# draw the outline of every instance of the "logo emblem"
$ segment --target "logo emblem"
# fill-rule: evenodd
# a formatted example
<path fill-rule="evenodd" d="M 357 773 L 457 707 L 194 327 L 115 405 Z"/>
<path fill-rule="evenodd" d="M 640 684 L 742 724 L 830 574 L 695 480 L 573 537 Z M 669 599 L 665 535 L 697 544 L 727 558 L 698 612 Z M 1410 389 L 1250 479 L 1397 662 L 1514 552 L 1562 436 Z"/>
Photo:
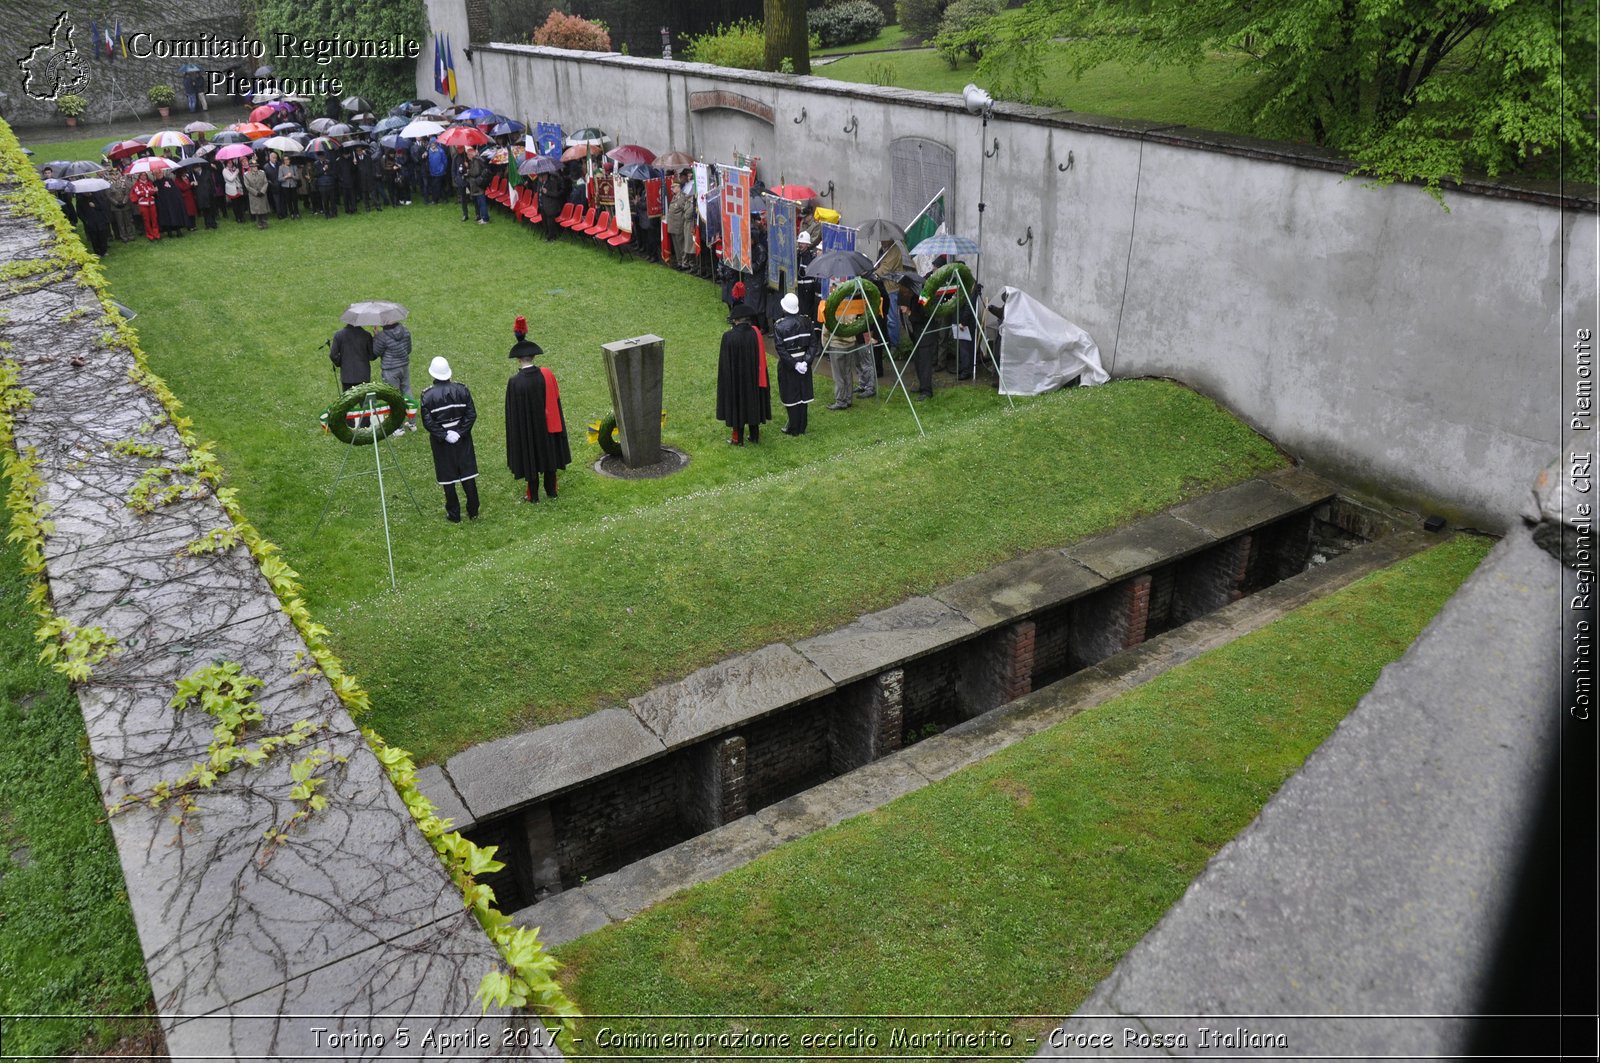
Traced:
<path fill-rule="evenodd" d="M 72 40 L 75 28 L 67 11 L 62 11 L 52 26 L 49 39 L 33 47 L 26 58 L 18 61 L 24 76 L 23 89 L 30 98 L 43 102 L 54 102 L 62 95 L 76 93 L 85 87 L 88 81 L 87 69 Z"/>

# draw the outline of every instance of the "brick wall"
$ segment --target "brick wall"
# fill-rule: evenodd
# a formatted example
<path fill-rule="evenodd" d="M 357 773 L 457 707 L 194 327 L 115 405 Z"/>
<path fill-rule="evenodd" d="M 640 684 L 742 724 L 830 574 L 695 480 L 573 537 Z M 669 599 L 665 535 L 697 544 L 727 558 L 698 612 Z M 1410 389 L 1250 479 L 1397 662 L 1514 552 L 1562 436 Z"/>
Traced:
<path fill-rule="evenodd" d="M 961 651 L 950 650 L 922 658 L 904 665 L 903 710 L 903 742 L 909 745 L 929 724 L 937 724 L 941 730 L 964 719 L 959 688 Z"/>
<path fill-rule="evenodd" d="M 786 798 L 830 777 L 830 735 L 833 719 L 833 707 L 807 702 L 795 708 L 757 722 L 743 729 L 747 753 L 748 809 L 752 812 Z"/>
<path fill-rule="evenodd" d="M 1194 556 L 1178 566 L 1170 616 L 1171 626 L 1177 626 L 1214 611 L 1243 596 L 1255 553 L 1256 536 L 1243 535 Z"/>
<path fill-rule="evenodd" d="M 843 688 L 834 697 L 834 708 L 830 738 L 830 769 L 837 774 L 860 767 L 901 748 L 903 728 L 903 670 L 892 669 Z"/>
<path fill-rule="evenodd" d="M 1036 689 L 1065 677 L 1077 668 L 1072 662 L 1069 634 L 1074 606 L 1069 604 L 1038 613 L 1033 618 L 1034 627 L 1032 688 Z"/>
<path fill-rule="evenodd" d="M 1068 638 L 1069 649 L 1068 660 L 1069 671 L 1086 667 L 1144 641 L 1150 608 L 1152 578 L 1148 573 L 1122 582 L 1079 600 L 1071 605 Z"/>
<path fill-rule="evenodd" d="M 748 759 L 745 739 L 739 735 L 726 735 L 701 743 L 689 750 L 684 758 L 683 791 L 684 824 L 692 833 L 701 833 L 741 817 L 748 812 Z"/>
<path fill-rule="evenodd" d="M 595 782 L 552 800 L 550 806 L 562 882 L 569 888 L 583 878 L 602 874 L 669 846 L 692 834 L 682 815 L 682 778 L 688 772 L 682 756 L 668 756 Z"/>
<path fill-rule="evenodd" d="M 965 645 L 959 659 L 959 696 L 963 718 L 969 719 L 1031 692 L 1034 672 L 1035 624 L 1033 620 L 1023 620 L 971 641 Z"/>

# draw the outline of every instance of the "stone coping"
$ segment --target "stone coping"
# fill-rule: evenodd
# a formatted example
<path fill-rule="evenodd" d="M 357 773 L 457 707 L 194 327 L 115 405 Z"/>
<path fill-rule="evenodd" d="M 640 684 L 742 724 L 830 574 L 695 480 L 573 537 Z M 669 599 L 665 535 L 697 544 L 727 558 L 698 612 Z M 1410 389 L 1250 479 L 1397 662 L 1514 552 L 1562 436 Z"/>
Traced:
<path fill-rule="evenodd" d="M 995 101 L 992 117 L 1116 137 L 1143 139 L 1169 145 L 1345 174 L 1354 170 L 1355 162 L 1315 145 L 1264 139 L 1147 120 L 1113 118 L 1056 107 Z M 719 82 L 800 91 L 811 95 L 845 97 L 967 114 L 961 95 L 835 80 L 823 75 L 801 75 L 733 69 L 706 64 L 616 53 L 558 49 L 526 44 L 493 42 L 471 44 L 475 52 L 625 67 L 671 75 L 699 77 Z M 1589 213 L 1600 211 L 1600 188 L 1567 182 L 1470 178 L 1440 182 L 1443 190 L 1549 205 Z"/>
<path fill-rule="evenodd" d="M 118 647 L 76 689 L 102 798 L 109 803 L 176 779 L 209 757 L 213 719 L 197 710 L 171 708 L 175 682 L 211 662 L 229 661 L 263 682 L 254 699 L 265 718 L 242 739 L 246 746 L 304 723 L 315 729 L 306 744 L 221 775 L 186 811 L 137 803 L 109 820 L 166 1043 L 174 1058 L 223 1058 L 272 1051 L 272 1058 L 339 1058 L 339 1052 L 315 1051 L 315 1024 L 333 1032 L 370 1029 L 375 1012 L 434 1014 L 439 1029 L 479 1030 L 493 1041 L 522 1020 L 499 1009 L 486 1014 L 472 997 L 483 975 L 501 965 L 497 950 L 464 911 L 462 897 L 324 675 L 301 672 L 308 648 L 244 546 L 193 557 L 184 547 L 209 531 L 232 523 L 216 498 L 192 499 L 141 516 L 128 508 L 128 493 L 147 469 L 184 460 L 183 445 L 170 427 L 141 431 L 166 416 L 154 394 L 131 383 L 132 354 L 102 342 L 100 301 L 74 274 L 21 292 L 0 284 L 0 331 L 33 402 L 15 416 L 16 446 L 33 454 L 51 512 L 44 550 L 53 609 L 74 626 L 102 626 Z M 290 767 L 315 749 L 325 758 L 313 771 L 328 805 L 289 829 L 280 845 L 267 837 L 297 815 Z M 0 206 L 0 245 L 49 243 L 37 222 Z M 113 445 L 127 438 L 156 445 L 155 457 L 117 454 Z"/>
<path fill-rule="evenodd" d="M 779 643 L 724 660 L 630 700 L 627 705 L 474 746 L 419 775 L 419 786 L 464 829 L 740 727 L 769 714 L 826 695 L 843 686 L 953 646 L 999 626 L 1054 607 L 1328 501 L 1337 493 L 1333 484 L 1300 468 L 1283 468 L 1066 547 L 1039 550 L 789 646 Z"/>

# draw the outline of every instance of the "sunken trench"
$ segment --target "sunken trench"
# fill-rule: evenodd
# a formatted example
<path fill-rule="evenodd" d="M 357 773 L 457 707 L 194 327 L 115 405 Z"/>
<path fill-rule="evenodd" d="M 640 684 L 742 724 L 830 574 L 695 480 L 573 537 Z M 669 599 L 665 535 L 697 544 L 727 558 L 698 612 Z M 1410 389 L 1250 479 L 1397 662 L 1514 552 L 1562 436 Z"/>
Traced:
<path fill-rule="evenodd" d="M 477 746 L 421 773 L 420 785 L 476 844 L 496 846 L 506 869 L 486 878 L 506 911 L 519 910 L 769 806 L 977 717 L 1383 535 L 1394 525 L 1385 513 L 1336 494 L 1332 484 L 1293 468 L 1252 480 L 1068 547 L 1036 552 L 813 638 L 735 657 L 592 716 Z"/>

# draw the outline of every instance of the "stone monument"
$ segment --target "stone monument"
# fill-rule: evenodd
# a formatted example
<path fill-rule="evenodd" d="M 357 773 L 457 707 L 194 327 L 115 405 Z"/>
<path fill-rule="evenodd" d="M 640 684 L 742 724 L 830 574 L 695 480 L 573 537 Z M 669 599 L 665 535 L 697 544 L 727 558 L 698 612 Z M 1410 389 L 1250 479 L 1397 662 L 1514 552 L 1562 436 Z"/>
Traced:
<path fill-rule="evenodd" d="M 654 335 L 646 335 L 602 345 L 603 354 L 624 463 L 631 469 L 654 465 L 662 459 L 661 433 L 664 369 L 664 340 Z"/>

